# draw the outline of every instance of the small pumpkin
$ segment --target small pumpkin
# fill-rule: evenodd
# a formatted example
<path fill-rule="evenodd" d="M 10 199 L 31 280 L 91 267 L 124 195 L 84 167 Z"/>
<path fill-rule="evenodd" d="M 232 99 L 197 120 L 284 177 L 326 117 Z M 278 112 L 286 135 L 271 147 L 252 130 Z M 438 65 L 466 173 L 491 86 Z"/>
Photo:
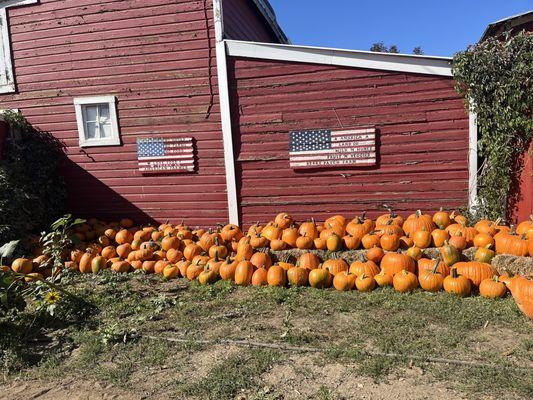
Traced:
<path fill-rule="evenodd" d="M 456 268 L 452 268 L 450 275 L 444 278 L 443 285 L 445 292 L 457 295 L 461 297 L 465 297 L 469 295 L 471 291 L 471 283 L 469 279 L 464 276 L 458 274 Z"/>
<path fill-rule="evenodd" d="M 253 272 L 251 282 L 252 285 L 257 287 L 260 286 L 264 286 L 268 285 L 267 275 L 268 275 L 267 269 L 263 267 L 260 267 Z"/>
<path fill-rule="evenodd" d="M 392 275 L 389 274 L 382 270 L 380 273 L 374 276 L 374 279 L 378 285 L 378 286 L 382 287 L 391 286 L 393 285 L 393 279 Z"/>
<path fill-rule="evenodd" d="M 443 229 L 436 229 L 431 232 L 432 242 L 434 247 L 440 247 L 444 245 L 445 241 L 449 239 L 450 237 L 447 231 Z"/>
<path fill-rule="evenodd" d="M 393 286 L 395 290 L 401 293 L 405 293 L 410 292 L 414 290 L 418 287 L 418 279 L 415 274 L 411 272 L 406 270 L 402 270 L 393 276 Z"/>
<path fill-rule="evenodd" d="M 287 277 L 288 281 L 291 286 L 307 286 L 308 282 L 309 273 L 309 269 L 301 266 L 295 266 L 287 271 Z"/>
<path fill-rule="evenodd" d="M 374 263 L 379 264 L 385 254 L 383 250 L 379 247 L 374 247 L 370 249 L 369 249 L 366 254 L 367 259 L 374 262 Z"/>
<path fill-rule="evenodd" d="M 430 247 L 432 239 L 431 232 L 427 231 L 424 227 L 420 230 L 416 231 L 412 234 L 413 242 L 415 246 L 421 249 L 425 249 L 429 247 Z"/>
<path fill-rule="evenodd" d="M 336 252 L 340 250 L 342 245 L 342 240 L 340 236 L 335 233 L 331 234 L 326 240 L 326 247 L 328 251 L 332 252 Z"/>
<path fill-rule="evenodd" d="M 385 234 L 381 236 L 380 241 L 380 246 L 386 251 L 396 251 L 400 246 L 400 236 L 396 234 Z"/>
<path fill-rule="evenodd" d="M 507 289 L 506 285 L 502 282 L 499 281 L 498 276 L 492 276 L 494 277 L 482 280 L 479 286 L 479 294 L 483 297 L 493 299 L 498 298 L 502 298 L 505 296 Z"/>
<path fill-rule="evenodd" d="M 353 274 L 357 277 L 363 274 L 368 277 L 372 277 L 376 275 L 380 272 L 380 269 L 376 263 L 367 259 L 365 256 L 361 255 L 360 259 L 354 262 L 350 265 L 349 272 Z"/>
<path fill-rule="evenodd" d="M 245 260 L 241 260 L 237 265 L 235 269 L 235 284 L 242 286 L 246 286 L 250 285 L 252 276 L 254 271 L 253 263 Z"/>
<path fill-rule="evenodd" d="M 305 268 L 310 271 L 314 269 L 319 268 L 320 264 L 320 260 L 316 254 L 312 253 L 304 253 L 299 257 L 298 262 L 299 266 Z"/>
<path fill-rule="evenodd" d="M 326 269 L 321 268 L 317 268 L 310 271 L 309 276 L 309 283 L 311 287 L 320 289 L 327 288 L 331 286 L 333 281 L 333 275 Z"/>
<path fill-rule="evenodd" d="M 435 260 L 434 267 L 430 270 L 426 269 L 419 273 L 419 283 L 422 288 L 423 289 L 430 292 L 436 292 L 440 291 L 443 287 L 444 276 L 438 271 L 439 265 L 440 264 L 438 260 Z"/>
<path fill-rule="evenodd" d="M 13 261 L 11 265 L 11 269 L 16 273 L 24 274 L 28 274 L 32 272 L 33 268 L 33 264 L 31 260 L 24 258 L 18 258 Z"/>
<path fill-rule="evenodd" d="M 442 230 L 444 229 L 451 224 L 451 219 L 449 214 L 450 213 L 444 212 L 442 206 L 439 211 L 434 214 L 432 219 L 435 224 L 438 228 Z"/>
<path fill-rule="evenodd" d="M 357 277 L 355 281 L 355 285 L 358 291 L 363 292 L 369 292 L 375 289 L 376 285 L 376 281 L 375 281 L 374 277 L 366 275 L 365 272 Z"/>
<path fill-rule="evenodd" d="M 491 245 L 490 244 L 484 247 L 479 247 L 476 251 L 474 256 L 474 260 L 480 262 L 490 264 L 495 256 L 495 252 L 491 249 L 490 250 Z"/>
<path fill-rule="evenodd" d="M 444 245 L 440 248 L 440 252 L 442 259 L 445 263 L 446 265 L 451 266 L 460 261 L 460 253 L 456 247 L 451 244 L 447 241 L 446 241 Z"/>
<path fill-rule="evenodd" d="M 356 277 L 354 274 L 349 273 L 349 271 L 344 271 L 344 272 L 336 274 L 334 277 L 333 281 L 333 285 L 336 290 L 341 291 L 349 291 L 353 289 L 355 285 L 355 281 Z"/>
<path fill-rule="evenodd" d="M 278 265 L 274 265 L 268 269 L 267 274 L 267 281 L 269 286 L 273 286 L 284 287 L 287 285 L 287 271 L 282 267 Z"/>
<path fill-rule="evenodd" d="M 406 250 L 406 255 L 410 256 L 414 260 L 416 261 L 420 259 L 423 255 L 423 253 L 421 249 L 415 246 L 413 246 Z"/>
<path fill-rule="evenodd" d="M 126 273 L 130 271 L 131 267 L 130 263 L 126 261 L 116 261 L 118 262 L 114 262 L 111 266 L 111 270 L 118 273 Z"/>
<path fill-rule="evenodd" d="M 179 268 L 179 267 L 173 264 L 168 264 L 163 270 L 163 274 L 164 278 L 169 279 L 173 279 L 178 277 L 180 273 Z"/>

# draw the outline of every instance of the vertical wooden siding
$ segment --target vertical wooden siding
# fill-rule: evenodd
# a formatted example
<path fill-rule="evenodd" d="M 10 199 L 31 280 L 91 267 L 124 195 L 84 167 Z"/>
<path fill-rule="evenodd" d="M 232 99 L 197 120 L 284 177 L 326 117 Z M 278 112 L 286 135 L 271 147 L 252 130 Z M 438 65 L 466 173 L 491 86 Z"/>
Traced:
<path fill-rule="evenodd" d="M 278 42 L 276 37 L 253 2 L 250 0 L 223 0 L 223 12 L 225 36 L 227 39 L 274 43 Z"/>
<path fill-rule="evenodd" d="M 230 58 L 230 86 L 238 173 L 241 184 L 239 191 L 242 219 L 246 223 L 269 220 L 277 211 L 288 211 L 300 220 L 311 217 L 322 219 L 334 213 L 342 213 L 348 216 L 367 210 L 373 215 L 377 214 L 379 205 L 387 203 L 403 214 L 420 208 L 430 212 L 441 206 L 451 208 L 466 205 L 468 197 L 468 120 L 462 100 L 454 91 L 452 79 L 444 77 L 284 62 Z M 288 160 L 288 132 L 292 130 L 319 128 L 339 129 L 343 127 L 376 126 L 380 132 L 379 166 L 369 168 L 347 168 L 304 171 L 290 170 Z"/>
<path fill-rule="evenodd" d="M 0 95 L 0 108 L 19 108 L 34 126 L 51 132 L 66 144 L 70 161 L 66 167 L 70 206 L 74 212 L 112 218 L 131 213 L 140 219 L 170 220 L 176 222 L 183 218 L 191 225 L 209 225 L 227 220 L 227 207 L 222 138 L 218 100 L 212 7 L 211 0 L 41 0 L 40 4 L 8 10 L 18 94 Z M 152 136 L 193 136 L 197 142 L 199 168 L 196 174 L 156 176 L 143 176 L 138 170 L 136 160 L 136 138 Z M 112 94 L 118 98 L 118 115 L 123 146 L 79 149 L 73 97 Z"/>

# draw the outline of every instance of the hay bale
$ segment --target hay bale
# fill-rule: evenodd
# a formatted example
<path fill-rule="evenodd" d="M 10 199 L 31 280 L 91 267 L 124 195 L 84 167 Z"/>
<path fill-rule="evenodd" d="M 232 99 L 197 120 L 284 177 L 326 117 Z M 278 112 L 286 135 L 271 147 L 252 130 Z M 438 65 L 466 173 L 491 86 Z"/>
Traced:
<path fill-rule="evenodd" d="M 492 261 L 492 266 L 501 274 L 505 272 L 509 272 L 515 275 L 519 274 L 525 276 L 533 276 L 533 257 L 520 257 L 509 255 L 496 255 Z"/>

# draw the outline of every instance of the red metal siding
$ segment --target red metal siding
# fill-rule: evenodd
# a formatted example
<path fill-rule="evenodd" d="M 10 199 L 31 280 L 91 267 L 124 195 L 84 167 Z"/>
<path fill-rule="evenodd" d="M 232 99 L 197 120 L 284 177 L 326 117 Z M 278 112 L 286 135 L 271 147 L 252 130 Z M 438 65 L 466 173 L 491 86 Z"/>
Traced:
<path fill-rule="evenodd" d="M 278 42 L 276 37 L 260 12 L 251 0 L 223 0 L 222 6 L 223 6 L 224 27 L 225 35 L 228 39 L 275 43 Z"/>
<path fill-rule="evenodd" d="M 103 217 L 116 218 L 122 215 L 132 215 L 140 219 L 170 220 L 176 222 L 183 218 L 192 225 L 208 225 L 227 220 L 227 207 L 223 151 L 218 100 L 212 7 L 211 0 L 118 0 L 43 0 L 38 4 L 9 10 L 11 37 L 18 94 L 0 96 L 0 108 L 18 108 L 33 124 L 63 140 L 68 148 L 69 164 L 66 169 L 72 211 L 88 215 L 97 214 Z M 156 176 L 144 176 L 138 172 L 136 160 L 136 138 L 153 136 L 190 136 L 197 140 L 198 170 L 195 174 Z M 123 146 L 79 149 L 73 97 L 114 94 L 118 99 L 118 114 Z"/>
<path fill-rule="evenodd" d="M 444 77 L 284 62 L 231 58 L 229 67 L 236 154 L 242 220 L 246 223 L 269 220 L 277 211 L 288 211 L 300 220 L 311 217 L 322 219 L 335 212 L 349 215 L 366 210 L 375 215 L 380 204 L 387 203 L 403 214 L 420 208 L 430 212 L 441 206 L 451 208 L 466 205 L 468 196 L 468 120 L 462 99 L 454 91 L 452 79 Z M 288 134 L 289 130 L 320 128 L 340 129 L 345 128 L 370 125 L 379 128 L 379 163 L 378 167 L 327 169 L 297 172 L 290 169 L 288 163 Z"/>

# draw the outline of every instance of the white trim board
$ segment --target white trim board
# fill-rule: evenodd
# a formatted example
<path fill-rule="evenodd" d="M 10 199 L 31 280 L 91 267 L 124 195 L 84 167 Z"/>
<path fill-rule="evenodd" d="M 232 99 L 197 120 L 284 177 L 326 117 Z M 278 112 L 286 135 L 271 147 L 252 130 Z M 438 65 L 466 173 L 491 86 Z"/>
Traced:
<path fill-rule="evenodd" d="M 231 224 L 239 225 L 239 215 L 236 180 L 231 114 L 228 79 L 227 64 L 227 56 L 225 44 L 223 40 L 223 19 L 222 0 L 213 0 L 216 42 L 216 56 L 219 96 L 221 116 L 221 124 L 223 139 L 225 170 L 229 220 Z"/>
<path fill-rule="evenodd" d="M 414 73 L 445 76 L 452 76 L 451 63 L 452 59 L 448 57 L 422 56 L 414 55 L 382 53 L 306 46 L 299 46 L 282 44 L 258 43 L 243 41 L 225 40 L 228 56 L 307 63 L 331 65 L 350 67 Z"/>
<path fill-rule="evenodd" d="M 478 133 L 477 118 L 476 114 L 470 111 L 469 116 L 469 139 L 468 156 L 469 174 L 468 193 L 469 197 L 468 206 L 471 212 L 477 205 L 478 200 L 477 197 L 477 187 L 478 165 Z"/>

